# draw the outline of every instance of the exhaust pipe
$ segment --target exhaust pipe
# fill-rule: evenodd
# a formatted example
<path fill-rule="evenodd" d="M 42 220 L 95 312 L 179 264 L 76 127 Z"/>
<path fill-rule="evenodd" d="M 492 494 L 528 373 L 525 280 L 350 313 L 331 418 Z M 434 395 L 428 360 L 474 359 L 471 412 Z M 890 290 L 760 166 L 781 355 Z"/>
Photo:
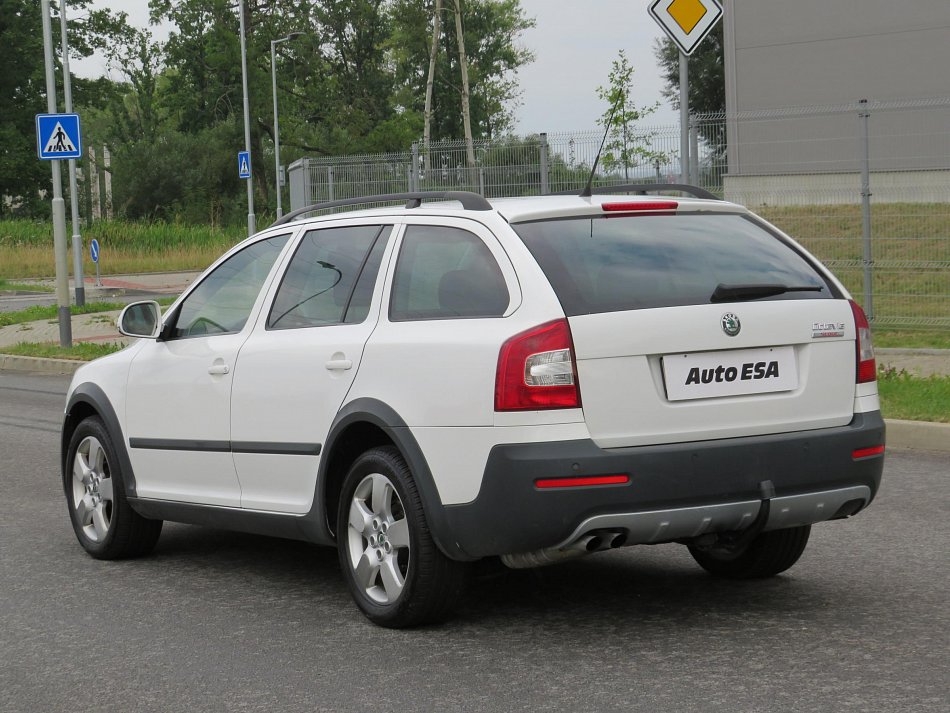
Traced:
<path fill-rule="evenodd" d="M 508 567 L 514 569 L 524 569 L 551 565 L 579 558 L 592 553 L 616 548 L 624 544 L 627 537 L 626 531 L 601 530 L 587 533 L 565 547 L 561 548 L 546 548 L 530 552 L 501 555 L 501 561 Z"/>

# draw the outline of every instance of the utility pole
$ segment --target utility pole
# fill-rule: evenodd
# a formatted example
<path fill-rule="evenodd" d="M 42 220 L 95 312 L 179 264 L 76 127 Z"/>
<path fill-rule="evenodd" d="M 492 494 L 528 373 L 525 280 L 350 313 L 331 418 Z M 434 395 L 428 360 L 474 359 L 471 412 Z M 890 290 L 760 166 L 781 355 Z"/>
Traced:
<path fill-rule="evenodd" d="M 455 25 L 459 56 L 462 85 L 461 98 L 463 125 L 466 147 L 466 156 L 469 167 L 474 167 L 475 162 L 470 113 L 470 94 L 467 57 L 465 50 L 461 10 L 461 0 L 452 0 L 455 17 Z M 435 0 L 432 38 L 425 101 L 423 146 L 427 156 L 431 135 L 433 92 L 441 24 L 442 0 Z"/>
<path fill-rule="evenodd" d="M 458 44 L 462 82 L 462 105 L 463 123 L 466 145 L 467 160 L 470 167 L 474 167 L 475 161 L 471 125 L 469 99 L 470 98 L 468 72 L 467 57 L 465 51 L 461 12 L 461 0 L 454 0 L 455 10 L 455 20 L 457 40 Z"/>
<path fill-rule="evenodd" d="M 76 159 L 69 159 L 69 174 L 70 200 L 72 224 L 72 243 L 74 267 L 75 301 L 77 306 L 83 306 L 85 302 L 84 280 L 83 273 L 83 250 L 80 232 L 79 201 L 77 186 L 76 165 Z M 67 36 L 66 0 L 60 0 L 60 6 L 62 61 L 64 84 L 65 111 L 69 114 L 73 112 Z"/>
<path fill-rule="evenodd" d="M 431 134 L 432 108 L 434 82 L 439 39 L 441 31 L 441 22 L 442 0 L 435 0 L 432 39 L 430 50 L 430 58 L 425 100 L 423 145 L 426 152 L 428 152 Z"/>
<path fill-rule="evenodd" d="M 680 110 L 680 150 L 681 176 L 680 183 L 689 185 L 689 175 L 689 111 L 688 88 L 688 56 L 680 50 L 679 59 Z"/>
<path fill-rule="evenodd" d="M 55 264 L 56 270 L 56 287 L 60 341 L 61 347 L 68 348 L 72 347 L 71 318 L 68 282 L 68 269 L 65 216 L 65 205 L 62 193 L 62 182 L 60 160 L 51 160 L 53 193 L 52 210 Z M 41 7 L 45 65 L 45 76 L 47 92 L 47 109 L 50 114 L 56 114 L 55 82 L 50 5 L 49 0 L 41 0 Z"/>

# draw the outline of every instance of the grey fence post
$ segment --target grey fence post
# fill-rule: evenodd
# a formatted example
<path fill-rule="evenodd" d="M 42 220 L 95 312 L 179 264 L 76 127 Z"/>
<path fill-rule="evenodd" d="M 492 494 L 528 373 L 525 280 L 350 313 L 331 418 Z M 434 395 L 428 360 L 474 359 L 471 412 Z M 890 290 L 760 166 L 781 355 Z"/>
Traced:
<path fill-rule="evenodd" d="M 861 180 L 863 245 L 864 293 L 864 308 L 868 319 L 871 323 L 874 317 L 873 302 L 873 265 L 871 231 L 870 186 L 870 170 L 869 123 L 870 113 L 867 106 L 867 100 L 863 99 L 858 102 L 860 106 L 858 114 L 861 126 L 862 157 Z"/>
<path fill-rule="evenodd" d="M 334 181 L 334 175 L 333 166 L 328 166 L 327 171 L 328 200 L 331 201 L 335 200 Z"/>
<path fill-rule="evenodd" d="M 485 173 L 484 168 L 480 167 L 478 176 L 479 180 L 479 191 L 480 195 L 485 196 Z"/>
<path fill-rule="evenodd" d="M 550 192 L 549 184 L 548 151 L 547 134 L 543 132 L 540 135 L 539 157 L 540 155 L 540 191 L 543 196 Z"/>
<path fill-rule="evenodd" d="M 698 139 L 698 120 L 692 115 L 690 115 L 689 126 L 690 156 L 689 165 L 690 179 L 690 183 L 696 186 L 700 186 L 699 162 Z"/>
<path fill-rule="evenodd" d="M 418 142 L 413 142 L 411 146 L 410 186 L 410 191 L 414 192 L 419 190 L 419 175 L 420 171 L 419 160 L 419 147 Z"/>

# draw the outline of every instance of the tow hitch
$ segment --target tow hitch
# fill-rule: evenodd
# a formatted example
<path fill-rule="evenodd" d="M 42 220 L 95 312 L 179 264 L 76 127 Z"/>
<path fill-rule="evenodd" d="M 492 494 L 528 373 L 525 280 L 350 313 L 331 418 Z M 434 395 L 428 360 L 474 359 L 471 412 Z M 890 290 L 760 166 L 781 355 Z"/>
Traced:
<path fill-rule="evenodd" d="M 761 503 L 758 513 L 752 523 L 744 530 L 705 535 L 698 538 L 690 544 L 700 549 L 739 554 L 745 550 L 755 538 L 759 536 L 765 528 L 769 520 L 771 505 L 771 501 L 776 495 L 774 485 L 771 480 L 764 480 L 759 483 Z"/>

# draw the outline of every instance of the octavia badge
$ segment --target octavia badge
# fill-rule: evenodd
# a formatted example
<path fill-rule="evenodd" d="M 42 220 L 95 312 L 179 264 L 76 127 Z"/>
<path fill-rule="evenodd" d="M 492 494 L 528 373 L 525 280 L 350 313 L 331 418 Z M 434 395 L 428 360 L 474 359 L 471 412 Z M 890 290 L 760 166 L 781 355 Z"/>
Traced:
<path fill-rule="evenodd" d="M 733 313 L 725 313 L 721 319 L 721 325 L 725 334 L 729 336 L 736 336 L 740 332 L 741 326 L 739 318 Z"/>

